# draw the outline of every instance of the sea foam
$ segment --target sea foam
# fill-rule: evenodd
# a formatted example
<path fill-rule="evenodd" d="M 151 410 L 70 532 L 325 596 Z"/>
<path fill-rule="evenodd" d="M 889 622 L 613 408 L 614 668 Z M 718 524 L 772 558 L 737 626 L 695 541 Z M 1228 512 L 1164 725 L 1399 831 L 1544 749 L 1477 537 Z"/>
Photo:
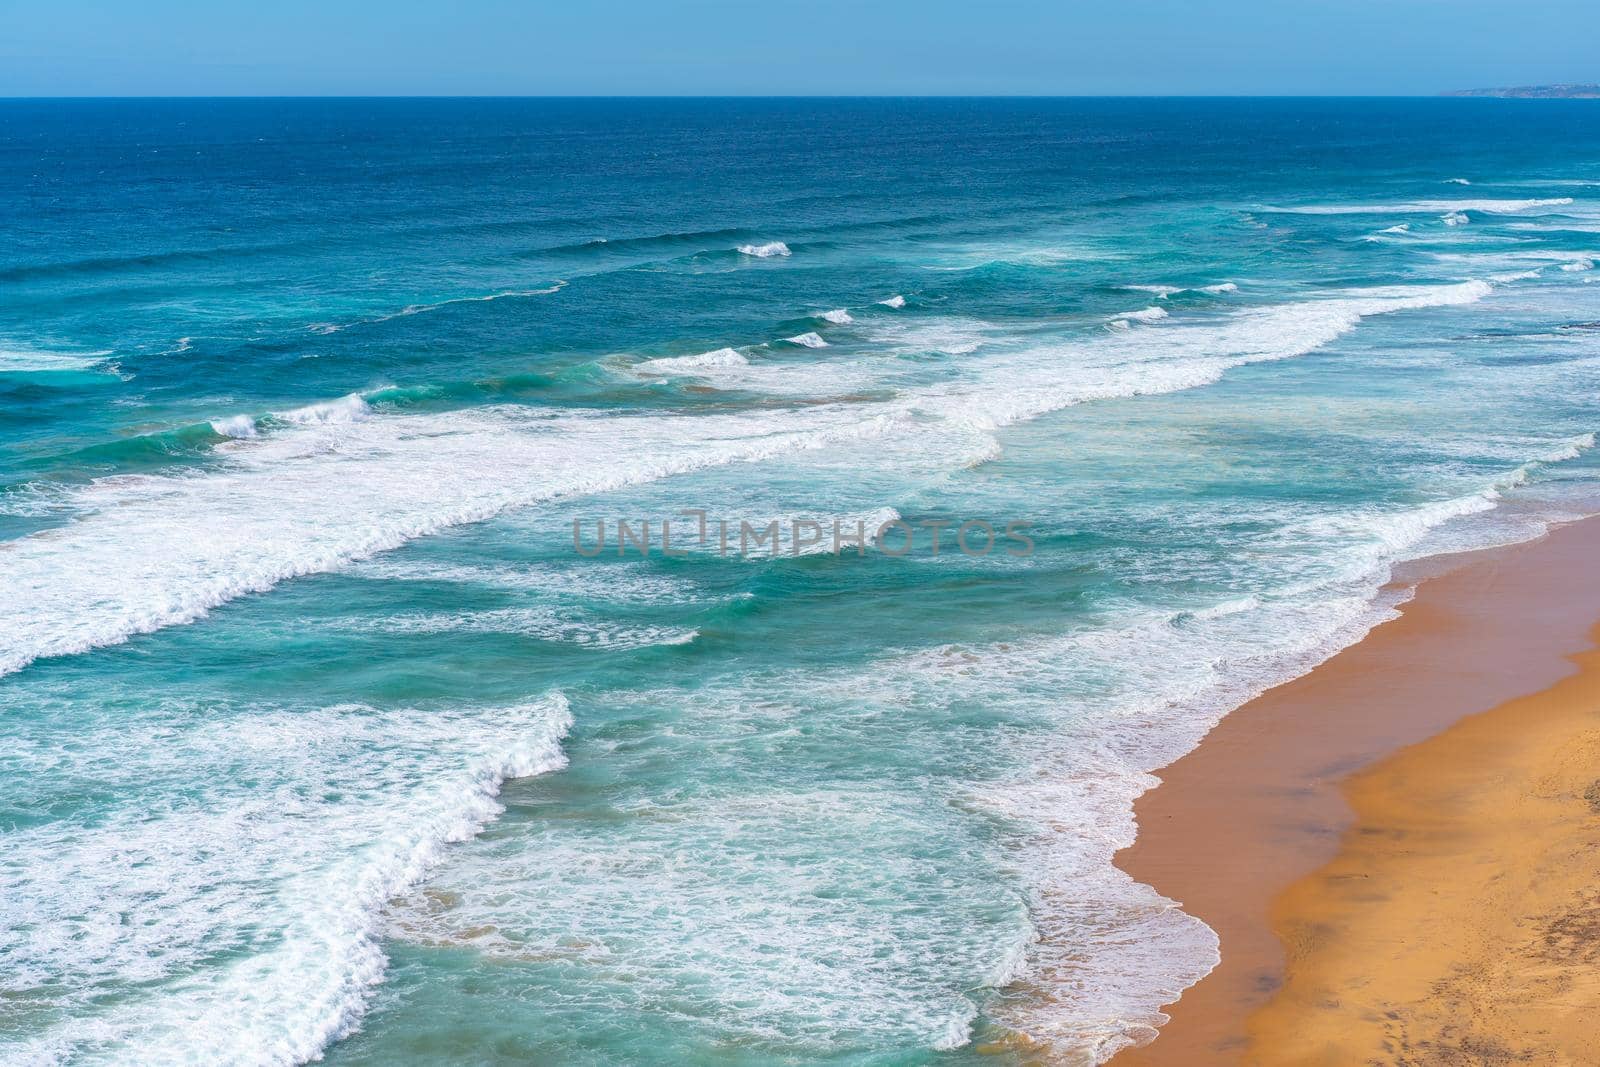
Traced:
<path fill-rule="evenodd" d="M 504 782 L 559 770 L 565 763 L 559 743 L 573 721 L 565 699 L 558 694 L 525 705 L 476 709 L 386 710 L 358 705 L 303 709 L 160 706 L 154 711 L 99 724 L 86 738 L 11 754 L 40 782 L 89 776 L 134 798 L 89 822 L 61 819 L 13 833 L 7 843 L 12 863 L 0 870 L 0 918 L 11 932 L 0 952 L 14 989 L 50 972 L 69 976 L 34 992 L 68 1009 L 72 1020 L 0 1046 L 8 1062 L 94 1059 L 149 1062 L 246 1063 L 286 1067 L 318 1058 L 327 1045 L 354 1030 L 385 970 L 383 910 L 437 864 L 448 845 L 471 838 L 503 811 L 496 798 Z M 147 983 L 103 1005 L 103 982 Z"/>
<path fill-rule="evenodd" d="M 1467 305 L 1479 301 L 1493 290 L 1489 283 L 1478 280 L 1448 285 L 1384 287 L 1349 291 L 1343 296 L 1256 308 L 1240 312 L 1221 322 L 1134 332 L 1105 352 L 1093 348 L 1067 361 L 1058 347 L 1024 347 L 984 360 L 984 388 L 977 396 L 965 388 L 931 387 L 917 407 L 985 429 L 1008 425 L 1080 403 L 1123 396 L 1173 392 L 1216 382 L 1228 369 L 1260 362 L 1290 358 L 1312 352 L 1356 328 L 1364 318 L 1409 310 Z M 1053 366 L 1053 373 L 1042 374 L 1041 365 Z"/>
<path fill-rule="evenodd" d="M 791 250 L 784 242 L 776 241 L 760 244 L 748 244 L 738 246 L 737 251 L 745 255 L 759 258 L 786 257 L 791 255 Z"/>
<path fill-rule="evenodd" d="M 318 334 L 327 335 L 337 333 L 355 326 L 374 325 L 463 304 L 488 303 L 505 299 L 526 298 L 556 294 L 567 286 L 567 281 L 557 279 L 550 285 L 538 288 L 501 290 L 489 293 L 446 298 L 431 302 L 411 304 L 397 310 L 346 322 L 317 322 L 308 324 L 306 329 Z"/>
<path fill-rule="evenodd" d="M 1464 212 L 1476 212 L 1490 214 L 1509 214 L 1527 212 L 1535 209 L 1571 205 L 1574 201 L 1569 197 L 1534 199 L 1431 200 L 1391 204 L 1343 204 L 1284 207 L 1269 209 L 1284 213 L 1329 215 L 1352 214 L 1430 214 Z"/>
<path fill-rule="evenodd" d="M 749 360 L 735 349 L 727 347 L 699 354 L 679 357 L 668 357 L 649 360 L 634 365 L 633 369 L 639 373 L 653 375 L 666 375 L 689 374 L 710 369 L 748 366 Z"/>
<path fill-rule="evenodd" d="M 1224 714 L 1267 689 L 1304 673 L 1390 617 L 1407 594 L 1387 588 L 1396 563 L 1441 549 L 1475 547 L 1482 542 L 1435 540 L 1451 524 L 1494 507 L 1502 491 L 1524 481 L 1533 466 L 1570 459 L 1594 444 L 1592 434 L 1550 444 L 1535 460 L 1485 479 L 1476 491 L 1414 507 L 1355 507 L 1324 514 L 1287 537 L 1319 546 L 1342 565 L 1324 568 L 1322 577 L 1184 611 L 1139 610 L 1112 624 L 1098 624 L 1066 635 L 916 653 L 881 664 L 853 685 L 859 693 L 887 692 L 935 710 L 977 702 L 1058 722 L 1075 743 L 1050 745 L 1020 740 L 1010 758 L 1017 774 L 976 788 L 969 803 L 994 812 L 1012 831 L 1011 846 L 1034 873 L 1030 913 L 1038 935 L 1027 947 L 1017 991 L 1048 989 L 1051 995 L 1003 997 L 994 1009 L 997 1020 L 1052 1048 L 1064 1062 L 1103 1062 L 1119 1050 L 1148 1039 L 1166 1019 L 1160 1009 L 1211 970 L 1220 957 L 1217 939 L 1204 924 L 1116 867 L 1112 856 L 1135 840 L 1134 800 L 1158 782 L 1153 773 L 1191 749 Z"/>
<path fill-rule="evenodd" d="M 51 351 L 28 349 L 10 349 L 0 348 L 0 374 L 15 373 L 45 373 L 107 370 L 105 359 L 112 354 L 108 350 L 84 353 Z"/>
<path fill-rule="evenodd" d="M 1230 281 L 1220 283 L 1189 287 L 1173 285 L 1127 285 L 1120 287 L 1129 290 L 1152 293 L 1159 299 L 1165 299 L 1181 293 L 1194 292 L 1216 295 L 1237 292 L 1240 286 Z"/>
<path fill-rule="evenodd" d="M 774 457 L 895 432 L 905 417 L 894 410 L 816 409 L 801 413 L 694 417 L 537 412 L 508 406 L 438 414 L 349 417 L 366 407 L 346 400 L 317 406 L 219 457 L 225 466 L 206 476 L 172 475 L 102 479 L 83 488 L 74 501 L 96 513 L 51 536 L 29 536 L 5 544 L 7 589 L 0 601 L 0 673 L 17 670 L 41 656 L 73 654 L 202 617 L 219 605 L 299 575 L 327 571 L 452 526 L 483 520 L 513 507 L 615 489 L 712 466 Z M 99 555 L 95 565 L 83 566 L 83 551 Z"/>
<path fill-rule="evenodd" d="M 213 431 L 222 436 L 240 439 L 256 438 L 259 434 L 255 419 L 247 415 L 237 415 L 213 420 L 209 424 Z"/>
<path fill-rule="evenodd" d="M 326 425 L 345 424 L 363 421 L 373 416 L 373 410 L 364 398 L 356 393 L 339 399 L 275 413 L 273 417 L 284 422 L 302 425 Z"/>
<path fill-rule="evenodd" d="M 1396 287 L 1240 311 L 1219 322 L 1136 332 L 1113 345 L 1086 344 L 1072 353 L 1050 344 L 1012 343 L 973 366 L 971 378 L 916 387 L 886 401 L 810 405 L 786 411 L 685 416 L 537 410 L 501 405 L 444 413 L 378 414 L 358 395 L 282 413 L 279 428 L 235 445 L 212 473 L 101 479 L 71 492 L 84 516 L 65 527 L 4 544 L 7 592 L 0 600 L 0 673 L 18 670 L 40 657 L 74 654 L 203 617 L 221 604 L 297 576 L 331 570 L 438 531 L 541 502 L 613 490 L 691 471 L 907 433 L 984 432 L 1082 402 L 1192 388 L 1214 382 L 1231 367 L 1309 353 L 1348 332 L 1368 316 L 1472 303 L 1491 291 L 1484 281 L 1452 285 Z"/>

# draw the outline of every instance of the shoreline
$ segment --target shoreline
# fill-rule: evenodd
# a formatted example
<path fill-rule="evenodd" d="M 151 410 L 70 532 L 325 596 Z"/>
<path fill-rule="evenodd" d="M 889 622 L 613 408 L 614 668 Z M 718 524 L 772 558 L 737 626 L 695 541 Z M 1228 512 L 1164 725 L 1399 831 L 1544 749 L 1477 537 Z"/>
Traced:
<path fill-rule="evenodd" d="M 1151 886 L 1215 929 L 1221 943 L 1221 963 L 1165 1010 L 1170 1018 L 1152 1043 L 1115 1055 L 1115 1067 L 1195 1066 L 1246 1062 L 1251 1020 L 1283 987 L 1288 959 L 1273 920 L 1280 896 L 1339 857 L 1356 816 L 1343 789 L 1352 776 L 1473 716 L 1551 687 L 1578 672 L 1571 656 L 1591 649 L 1590 634 L 1600 616 L 1600 517 L 1558 526 L 1534 541 L 1418 561 L 1401 568 L 1393 584 L 1416 589 L 1399 614 L 1306 674 L 1268 691 L 1225 717 L 1194 750 L 1157 773 L 1162 782 L 1135 803 L 1138 839 L 1115 859 L 1128 875 Z"/>

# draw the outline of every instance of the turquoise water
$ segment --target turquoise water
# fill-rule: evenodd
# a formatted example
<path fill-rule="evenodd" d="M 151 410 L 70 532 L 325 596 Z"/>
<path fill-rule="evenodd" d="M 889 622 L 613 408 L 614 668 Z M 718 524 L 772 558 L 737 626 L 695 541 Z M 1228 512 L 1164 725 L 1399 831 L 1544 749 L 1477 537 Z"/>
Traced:
<path fill-rule="evenodd" d="M 1222 713 L 1354 640 L 1393 610 L 1390 567 L 1420 554 L 1533 537 L 1551 521 L 1600 511 L 1593 434 L 1600 425 L 1600 109 L 1586 102 L 1424 101 L 392 101 L 0 102 L 0 1001 L 0 1060 L 10 1063 L 896 1064 L 1009 1062 L 1015 1033 L 1088 1064 L 1148 1035 L 1164 1004 L 1216 961 L 1212 932 L 1109 864 L 1133 833 L 1131 802 Z M 795 548 L 795 521 L 885 531 L 864 553 Z M 779 521 L 777 548 L 720 552 L 715 530 Z M 998 532 L 988 555 L 952 546 L 957 526 L 983 522 Z M 617 553 L 617 521 L 652 530 L 652 551 Z"/>

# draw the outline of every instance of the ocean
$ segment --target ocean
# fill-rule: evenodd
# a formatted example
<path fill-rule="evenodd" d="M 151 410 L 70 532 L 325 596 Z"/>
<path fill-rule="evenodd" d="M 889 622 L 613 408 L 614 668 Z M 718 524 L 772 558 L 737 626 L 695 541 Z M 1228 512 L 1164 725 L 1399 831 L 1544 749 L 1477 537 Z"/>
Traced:
<path fill-rule="evenodd" d="M 1600 512 L 1600 107 L 1578 100 L 333 100 L 0 101 L 0 1060 L 10 1064 L 773 1064 L 888 1065 L 1103 1061 L 1160 1024 L 1160 1009 L 1218 959 L 1213 932 L 1110 862 L 1133 837 L 1132 801 L 1231 708 L 1359 639 L 1406 595 L 1386 583 L 1403 560 L 1534 537 L 1554 522 Z"/>

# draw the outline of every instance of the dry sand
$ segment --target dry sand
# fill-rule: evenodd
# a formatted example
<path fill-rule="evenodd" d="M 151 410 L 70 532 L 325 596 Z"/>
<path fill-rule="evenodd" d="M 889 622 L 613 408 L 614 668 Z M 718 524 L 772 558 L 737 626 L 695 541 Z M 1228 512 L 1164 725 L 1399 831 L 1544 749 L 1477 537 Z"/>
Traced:
<path fill-rule="evenodd" d="M 1547 690 L 1470 719 L 1355 776 L 1344 787 L 1358 818 L 1334 861 L 1280 896 L 1272 915 L 1288 952 L 1287 980 L 1280 993 L 1249 1021 L 1248 1062 L 1310 1064 L 1600 1064 L 1600 651 L 1578 656 L 1581 673 Z"/>

